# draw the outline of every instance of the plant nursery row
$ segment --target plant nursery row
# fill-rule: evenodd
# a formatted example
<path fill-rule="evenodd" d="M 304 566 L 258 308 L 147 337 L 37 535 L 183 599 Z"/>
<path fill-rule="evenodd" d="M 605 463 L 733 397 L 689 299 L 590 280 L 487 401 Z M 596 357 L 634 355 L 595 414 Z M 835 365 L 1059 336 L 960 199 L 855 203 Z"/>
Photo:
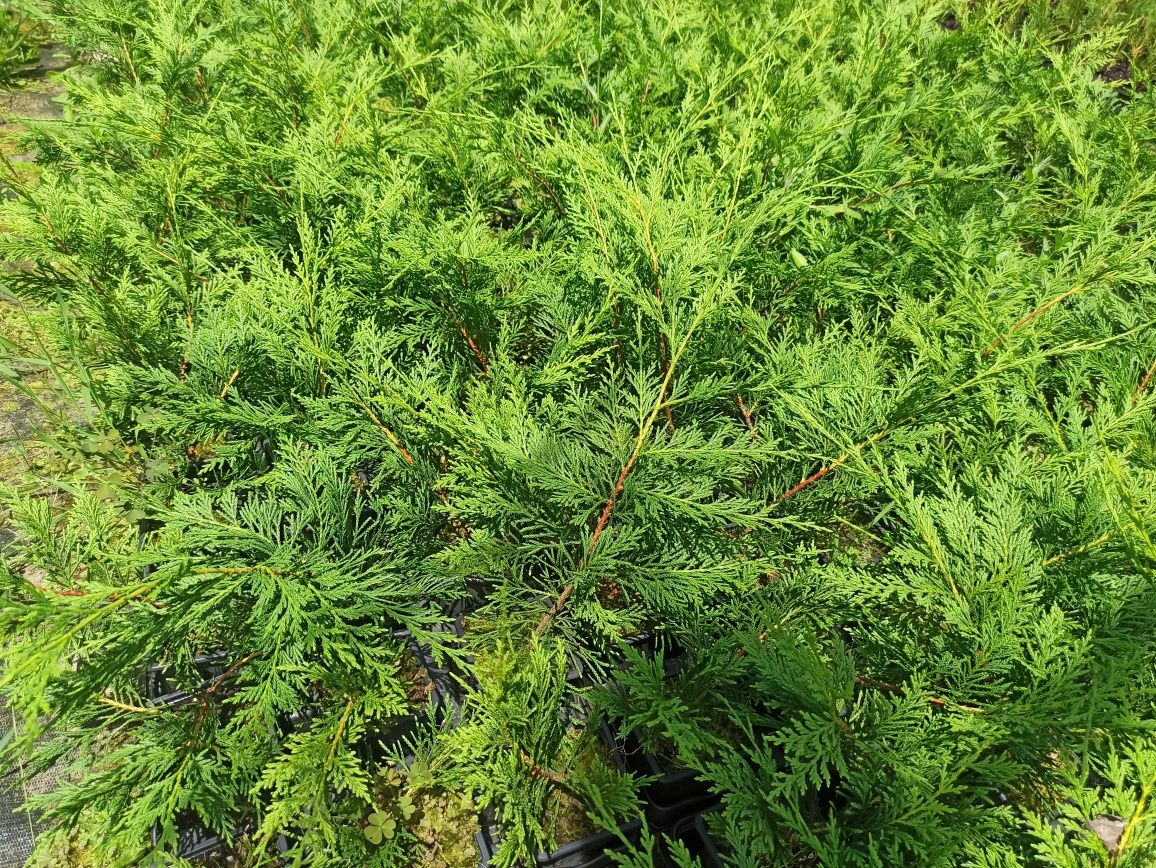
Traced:
<path fill-rule="evenodd" d="M 33 470 L 0 486 L 11 541 L 0 549 L 0 695 L 15 717 L 0 760 L 28 780 L 56 776 L 26 807 L 42 830 L 30 866 L 346 866 L 350 868 L 1076 866 L 1142 868 L 1156 863 L 1156 127 L 1151 14 L 1140 0 L 730 0 L 43 0 L 29 20 L 70 49 L 65 119 L 26 124 L 36 171 L 7 172 L 0 212 L 1 301 L 0 372 L 43 416 Z"/>

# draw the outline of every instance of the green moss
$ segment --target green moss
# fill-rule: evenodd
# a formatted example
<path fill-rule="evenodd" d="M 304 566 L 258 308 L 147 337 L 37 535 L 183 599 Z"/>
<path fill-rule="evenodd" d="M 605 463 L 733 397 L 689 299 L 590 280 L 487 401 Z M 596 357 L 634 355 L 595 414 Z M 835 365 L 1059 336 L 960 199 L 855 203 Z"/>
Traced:
<path fill-rule="evenodd" d="M 476 868 L 480 856 L 474 835 L 479 831 L 478 809 L 471 798 L 445 790 L 433 784 L 423 764 L 412 769 L 392 768 L 381 773 L 376 780 L 375 796 L 378 807 L 369 817 L 385 816 L 388 820 L 389 837 L 403 835 L 413 868 Z"/>

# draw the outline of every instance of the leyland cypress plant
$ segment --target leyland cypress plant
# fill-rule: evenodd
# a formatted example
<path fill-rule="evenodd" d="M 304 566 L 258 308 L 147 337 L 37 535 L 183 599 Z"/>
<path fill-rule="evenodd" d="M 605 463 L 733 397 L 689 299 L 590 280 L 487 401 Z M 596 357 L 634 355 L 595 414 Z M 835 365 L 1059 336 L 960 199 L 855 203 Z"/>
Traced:
<path fill-rule="evenodd" d="M 11 497 L 19 540 L 5 550 L 3 692 L 22 720 L 7 755 L 69 764 L 65 783 L 35 804 L 61 841 L 82 842 L 104 866 L 175 859 L 179 830 L 193 821 L 245 846 L 253 864 L 410 865 L 434 851 L 408 824 L 420 800 L 452 796 L 493 816 L 503 832 L 494 865 L 507 867 L 559 843 L 559 805 L 573 798 L 608 828 L 638 814 L 630 781 L 584 747 L 589 685 L 606 682 L 609 711 L 705 771 L 724 803 L 718 830 L 736 864 L 1072 864 L 1080 858 L 1141 865 L 1150 835 L 1154 530 L 1154 114 L 1145 27 L 1125 10 L 1092 18 L 1042 2 L 706 2 L 377 0 L 51 0 L 42 12 L 84 62 L 69 75 L 70 120 L 29 128 L 43 172 L 3 206 L 4 290 L 27 311 L 34 337 L 8 355 L 42 361 L 91 413 L 61 413 L 53 438 L 72 468 Z M 380 745 L 414 706 L 413 642 L 460 681 L 460 708 L 432 710 L 414 745 Z M 688 655 L 676 680 L 625 645 L 645 636 Z M 1081 825 L 1103 813 L 1126 823 L 1110 852 Z M 148 685 L 161 677 L 186 699 L 162 703 Z M 649 865 L 659 836 L 647 831 L 632 859 Z"/>

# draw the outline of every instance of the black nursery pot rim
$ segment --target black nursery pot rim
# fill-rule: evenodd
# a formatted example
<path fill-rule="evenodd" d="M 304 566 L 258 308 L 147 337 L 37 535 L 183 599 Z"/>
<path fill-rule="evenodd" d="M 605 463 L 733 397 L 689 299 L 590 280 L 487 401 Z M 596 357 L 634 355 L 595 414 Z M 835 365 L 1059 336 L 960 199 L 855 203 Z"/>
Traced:
<path fill-rule="evenodd" d="M 203 858 L 221 850 L 228 845 L 219 834 L 208 828 L 195 814 L 187 815 L 178 816 L 176 821 L 178 838 L 176 853 L 181 858 L 188 860 Z M 239 836 L 250 834 L 257 829 L 252 813 L 239 817 L 234 826 L 234 830 Z M 289 842 L 285 835 L 277 835 L 273 840 L 272 845 L 278 853 L 285 853 L 289 848 Z M 151 839 L 154 846 L 158 843 L 160 836 L 159 828 L 155 825 L 151 833 Z M 150 868 L 159 868 L 159 863 L 150 863 Z"/>
<path fill-rule="evenodd" d="M 621 836 L 637 843 L 641 836 L 642 823 L 639 819 L 620 824 L 616 830 L 602 830 L 567 843 L 548 853 L 539 851 L 535 856 L 533 864 L 539 868 L 600 868 L 611 864 L 604 852 L 621 844 Z M 475 841 L 479 851 L 481 868 L 488 868 L 501 839 L 498 825 L 492 808 L 486 808 L 479 814 L 479 830 L 475 835 Z"/>
<path fill-rule="evenodd" d="M 719 801 L 719 796 L 709 790 L 709 784 L 698 770 L 686 767 L 666 768 L 655 755 L 644 749 L 634 730 L 626 735 L 626 742 L 635 746 L 628 754 L 607 722 L 601 722 L 598 733 L 609 749 L 620 772 L 656 775 L 658 779 L 641 788 L 640 794 L 645 802 L 648 818 L 658 826 L 669 827 L 685 816 L 702 810 Z"/>
<path fill-rule="evenodd" d="M 684 818 L 676 824 L 670 834 L 671 839 L 683 842 L 694 856 L 698 858 L 703 868 L 723 868 L 724 864 L 721 854 L 706 824 L 705 815 L 720 810 L 716 807 Z M 675 868 L 673 860 L 667 858 L 667 862 L 670 868 Z"/>
<path fill-rule="evenodd" d="M 225 650 L 211 653 L 198 655 L 193 658 L 192 663 L 202 677 L 201 683 L 190 691 L 180 688 L 173 690 L 164 690 L 176 667 L 175 663 L 150 664 L 145 672 L 143 695 L 155 706 L 172 707 L 181 705 L 189 701 L 198 693 L 211 687 L 220 681 L 228 670 L 224 663 L 229 654 Z"/>
<path fill-rule="evenodd" d="M 620 842 L 620 836 L 613 831 L 604 830 L 568 843 L 547 854 L 540 852 L 534 857 L 536 865 L 546 868 L 557 865 L 560 861 L 575 856 L 580 856 L 585 852 L 597 847 L 599 854 Z M 641 832 L 642 825 L 641 821 L 637 820 L 622 824 L 618 828 L 618 832 L 630 839 Z"/>

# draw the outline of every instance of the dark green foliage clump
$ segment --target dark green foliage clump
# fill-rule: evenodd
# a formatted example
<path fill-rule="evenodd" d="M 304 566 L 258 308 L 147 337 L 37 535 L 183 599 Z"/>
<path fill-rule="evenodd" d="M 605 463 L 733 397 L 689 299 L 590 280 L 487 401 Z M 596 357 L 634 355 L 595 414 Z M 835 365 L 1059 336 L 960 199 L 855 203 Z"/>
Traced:
<path fill-rule="evenodd" d="M 419 747 L 435 790 L 491 810 L 503 828 L 498 868 L 554 846 L 558 800 L 578 800 L 605 826 L 638 814 L 631 780 L 582 748 L 572 670 L 609 678 L 627 639 L 652 632 L 688 655 L 674 682 L 639 655 L 606 696 L 612 714 L 705 771 L 724 800 L 718 826 L 737 865 L 1144 864 L 1151 858 L 1156 578 L 1156 329 L 1156 105 L 1145 81 L 1147 24 L 1120 11 L 1094 20 L 1041 3 L 809 2 L 507 2 L 57 0 L 45 14 L 88 63 L 71 74 L 73 120 L 31 130 L 44 173 L 3 207 L 4 290 L 56 319 L 11 355 L 44 361 L 93 414 L 58 443 L 78 459 L 55 501 L 25 493 L 13 502 L 21 538 L 4 552 L 4 694 L 23 719 L 13 757 L 46 734 L 34 764 L 67 757 L 73 774 L 37 806 L 64 837 L 83 837 L 106 864 L 141 864 L 175 848 L 179 819 L 192 816 L 227 838 L 255 828 L 257 855 L 283 834 L 296 864 L 408 865 L 423 851 L 374 782 L 405 750 L 384 743 L 423 690 L 400 645 L 416 640 L 460 677 L 463 708 L 431 710 Z M 163 707 L 144 687 L 149 665 L 165 666 L 190 700 Z M 1102 813 L 1126 821 L 1112 854 L 1083 824 Z M 207 679 L 193 660 L 218 653 L 222 670 Z M 465 639 L 444 627 L 465 607 Z"/>
<path fill-rule="evenodd" d="M 22 65 L 35 61 L 39 45 L 45 36 L 43 30 L 11 4 L 11 3 L 0 4 L 0 84 L 10 85 Z"/>

